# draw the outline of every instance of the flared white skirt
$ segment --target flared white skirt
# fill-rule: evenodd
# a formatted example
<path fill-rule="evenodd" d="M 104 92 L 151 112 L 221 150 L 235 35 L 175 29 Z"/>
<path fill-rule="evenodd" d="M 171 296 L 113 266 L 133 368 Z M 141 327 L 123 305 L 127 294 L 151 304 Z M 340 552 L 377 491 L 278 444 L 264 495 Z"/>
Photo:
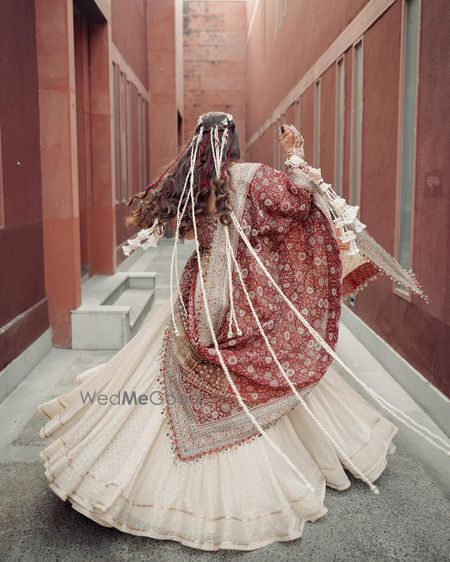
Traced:
<path fill-rule="evenodd" d="M 325 496 L 326 486 L 339 490 L 347 489 L 351 483 L 345 470 L 352 471 L 300 403 L 267 431 L 269 436 L 304 474 L 316 491 L 309 491 L 292 469 L 262 437 L 220 453 L 189 462 L 175 460 L 159 398 L 157 380 L 160 368 L 158 356 L 167 319 L 167 310 L 161 310 L 146 321 L 137 335 L 108 361 L 78 375 L 77 384 L 69 393 L 54 398 L 38 407 L 48 419 L 40 434 L 49 438 L 49 444 L 41 453 L 50 487 L 61 499 L 70 501 L 74 508 L 98 523 L 128 533 L 161 539 L 172 539 L 194 548 L 206 550 L 231 549 L 252 550 L 277 541 L 292 540 L 302 535 L 305 522 L 318 520 L 326 514 Z M 308 405 L 345 453 L 372 481 L 376 480 L 386 466 L 388 455 L 396 450 L 392 440 L 399 429 L 373 408 L 331 368 L 305 399 Z M 153 396 L 147 404 L 115 404 L 125 390 Z"/>

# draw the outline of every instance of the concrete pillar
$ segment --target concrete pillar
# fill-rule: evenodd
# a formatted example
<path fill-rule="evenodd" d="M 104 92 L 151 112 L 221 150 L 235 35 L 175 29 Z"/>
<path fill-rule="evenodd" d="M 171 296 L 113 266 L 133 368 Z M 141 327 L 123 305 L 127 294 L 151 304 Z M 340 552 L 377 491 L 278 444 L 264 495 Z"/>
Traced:
<path fill-rule="evenodd" d="M 81 295 L 79 215 L 76 124 L 74 47 L 73 26 L 73 6 L 71 0 L 36 0 L 36 31 L 39 85 L 41 154 L 43 196 L 43 232 L 46 293 L 48 297 L 49 317 L 53 333 L 53 344 L 59 347 L 71 347 L 70 311 L 80 305 Z"/>
<path fill-rule="evenodd" d="M 153 0 L 147 4 L 148 40 L 148 66 L 149 86 L 151 94 L 149 110 L 150 177 L 154 178 L 160 175 L 164 165 L 168 164 L 178 153 L 176 80 L 175 11 L 174 0 Z"/>
<path fill-rule="evenodd" d="M 91 131 L 92 206 L 91 207 L 90 230 L 91 274 L 114 274 L 116 267 L 116 235 L 113 167 L 114 163 L 113 152 L 114 148 L 113 141 L 112 89 L 111 31 L 110 24 L 106 22 L 98 23 L 90 22 L 89 27 L 90 57 Z"/>

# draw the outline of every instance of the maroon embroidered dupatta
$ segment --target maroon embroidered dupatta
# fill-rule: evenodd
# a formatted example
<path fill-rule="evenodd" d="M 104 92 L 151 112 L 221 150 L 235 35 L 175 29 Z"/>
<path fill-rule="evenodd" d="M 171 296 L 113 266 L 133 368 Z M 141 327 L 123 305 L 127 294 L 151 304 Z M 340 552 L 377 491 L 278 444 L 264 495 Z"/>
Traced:
<path fill-rule="evenodd" d="M 309 190 L 292 182 L 286 174 L 263 164 L 239 163 L 231 168 L 232 182 L 231 201 L 234 212 L 253 247 L 285 294 L 334 350 L 337 342 L 342 290 L 340 253 L 333 226 L 326 214 L 316 205 Z M 176 309 L 176 322 L 179 335 L 174 335 L 173 326 L 169 323 L 164 341 L 161 380 L 165 398 L 165 409 L 175 452 L 178 458 L 187 460 L 218 451 L 260 435 L 243 411 L 220 366 L 205 317 L 199 285 L 196 252 L 187 261 L 181 280 Z M 275 363 L 258 328 L 235 269 L 232 274 L 234 307 L 242 335 L 228 336 L 230 308 L 225 249 L 224 230 L 215 213 L 197 218 L 206 292 L 220 350 L 235 384 L 249 409 L 264 428 L 275 422 L 298 402 Z M 333 359 L 300 323 L 263 273 L 234 227 L 229 226 L 230 238 L 247 290 L 267 337 L 281 364 L 299 392 L 306 395 L 321 379 Z M 180 298 L 186 306 L 185 315 Z"/>

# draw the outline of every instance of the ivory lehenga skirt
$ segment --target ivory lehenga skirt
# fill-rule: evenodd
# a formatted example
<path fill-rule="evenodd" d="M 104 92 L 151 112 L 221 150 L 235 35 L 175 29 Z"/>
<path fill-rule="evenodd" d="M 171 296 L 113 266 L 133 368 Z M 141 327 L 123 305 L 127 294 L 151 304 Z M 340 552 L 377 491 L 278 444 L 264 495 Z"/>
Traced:
<path fill-rule="evenodd" d="M 147 405 L 103 405 L 85 398 L 95 392 L 110 395 L 126 389 L 158 397 L 159 355 L 168 310 L 161 310 L 146 321 L 137 335 L 108 361 L 86 371 L 77 377 L 78 385 L 69 392 L 40 405 L 39 409 L 49 419 L 40 432 L 51 441 L 41 454 L 50 488 L 63 500 L 69 500 L 75 509 L 99 524 L 133 534 L 161 539 L 171 539 L 192 547 L 205 550 L 229 549 L 250 550 L 278 541 L 292 540 L 302 535 L 305 522 L 318 520 L 329 511 L 324 503 L 326 486 L 344 491 L 351 483 L 345 469 L 352 471 L 300 404 L 267 430 L 272 439 L 289 457 L 315 487 L 315 492 L 310 492 L 287 464 L 262 437 L 231 449 L 190 462 L 175 461 L 165 419 L 157 399 Z M 331 368 L 305 399 L 310 407 L 343 450 L 372 481 L 385 469 L 388 455 L 396 450 L 392 440 L 399 429 L 374 409 Z"/>

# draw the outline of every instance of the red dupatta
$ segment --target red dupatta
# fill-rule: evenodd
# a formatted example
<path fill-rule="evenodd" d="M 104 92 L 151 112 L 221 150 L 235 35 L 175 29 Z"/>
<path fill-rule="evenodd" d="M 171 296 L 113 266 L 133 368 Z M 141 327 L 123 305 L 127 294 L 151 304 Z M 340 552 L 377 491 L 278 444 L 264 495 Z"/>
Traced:
<path fill-rule="evenodd" d="M 285 294 L 334 351 L 337 342 L 342 290 L 340 253 L 334 227 L 328 216 L 314 202 L 311 191 L 305 186 L 295 185 L 286 174 L 263 164 L 239 163 L 232 167 L 232 204 L 234 212 L 252 246 Z M 175 336 L 172 325 L 168 325 L 163 352 L 162 382 L 166 400 L 166 413 L 177 458 L 187 460 L 225 449 L 260 435 L 243 411 L 223 373 L 205 319 L 199 287 L 197 257 L 195 253 L 189 259 L 183 272 L 176 312 L 176 324 L 180 335 Z M 216 216 L 199 218 L 199 237 L 202 244 L 201 256 L 207 297 L 220 350 L 233 380 L 246 404 L 263 428 L 268 427 L 294 406 L 298 401 L 272 358 L 257 326 L 235 267 L 232 274 L 234 308 L 241 335 L 229 333 L 230 307 L 223 228 Z M 333 359 L 299 322 L 262 271 L 235 229 L 230 225 L 231 243 L 249 296 L 271 345 L 284 369 L 299 393 L 306 395 L 321 379 Z"/>

